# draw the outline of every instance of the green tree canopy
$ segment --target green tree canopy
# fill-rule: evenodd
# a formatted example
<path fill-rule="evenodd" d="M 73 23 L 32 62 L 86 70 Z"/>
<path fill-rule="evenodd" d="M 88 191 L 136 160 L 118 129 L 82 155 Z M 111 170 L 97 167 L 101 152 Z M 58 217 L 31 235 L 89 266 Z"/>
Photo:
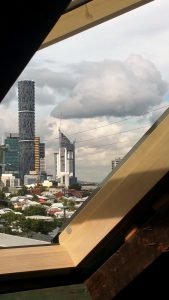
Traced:
<path fill-rule="evenodd" d="M 2 189 L 2 190 L 4 193 L 8 193 L 9 192 L 9 188 L 6 186 L 5 185 Z"/>
<path fill-rule="evenodd" d="M 69 186 L 69 189 L 73 189 L 78 190 L 80 191 L 81 189 L 81 185 L 78 183 L 74 184 L 73 184 Z"/>
<path fill-rule="evenodd" d="M 5 199 L 5 194 L 1 189 L 0 192 L 0 199 Z"/>
<path fill-rule="evenodd" d="M 39 215 L 46 216 L 47 214 L 46 208 L 41 205 L 33 205 L 35 206 L 30 206 L 28 207 L 23 211 L 24 215 L 28 216 L 35 215 Z"/>
<path fill-rule="evenodd" d="M 23 196 L 27 194 L 28 192 L 28 188 L 25 186 L 24 186 L 20 189 L 19 189 L 17 194 L 20 196 Z"/>

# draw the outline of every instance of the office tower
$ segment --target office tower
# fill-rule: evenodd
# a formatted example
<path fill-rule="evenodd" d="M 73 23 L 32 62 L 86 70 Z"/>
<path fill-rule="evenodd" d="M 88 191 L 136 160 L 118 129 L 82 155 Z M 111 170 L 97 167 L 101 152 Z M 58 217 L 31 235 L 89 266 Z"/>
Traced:
<path fill-rule="evenodd" d="M 19 126 L 19 147 L 20 157 L 19 161 L 20 169 L 20 174 L 21 184 L 23 184 L 24 180 L 24 176 L 25 174 L 29 174 L 29 172 L 34 170 L 34 148 L 35 126 L 35 90 L 34 83 L 35 82 L 26 80 L 24 81 L 19 81 L 18 84 L 18 98 Z"/>
<path fill-rule="evenodd" d="M 35 160 L 35 170 L 38 175 L 40 172 L 40 137 L 35 137 L 34 142 L 34 148 L 35 154 L 34 152 L 35 158 L 34 156 Z"/>
<path fill-rule="evenodd" d="M 121 160 L 120 156 L 119 158 L 117 158 L 113 160 L 112 161 L 112 170 L 115 169 L 120 162 Z"/>
<path fill-rule="evenodd" d="M 5 173 L 10 173 L 16 176 L 17 177 L 19 177 L 19 137 L 18 133 L 7 133 L 4 141 L 5 151 Z"/>
<path fill-rule="evenodd" d="M 46 171 L 45 156 L 45 143 L 40 143 L 40 173 L 42 174 L 43 172 L 43 175 Z"/>
<path fill-rule="evenodd" d="M 2 147 L 4 146 L 2 144 L 0 147 L 0 178 L 1 180 L 1 176 L 3 172 L 4 164 L 4 152 Z"/>
<path fill-rule="evenodd" d="M 75 144 L 70 142 L 70 141 L 59 129 L 59 151 L 56 153 L 54 153 L 55 163 L 55 167 L 56 179 L 58 180 L 59 184 L 59 185 L 63 185 L 66 187 L 77 182 L 77 178 L 75 176 Z"/>
<path fill-rule="evenodd" d="M 54 154 L 54 180 L 58 180 L 57 179 L 58 172 L 57 169 L 58 161 L 57 163 L 58 158 L 58 154 L 60 153 L 56 152 Z"/>

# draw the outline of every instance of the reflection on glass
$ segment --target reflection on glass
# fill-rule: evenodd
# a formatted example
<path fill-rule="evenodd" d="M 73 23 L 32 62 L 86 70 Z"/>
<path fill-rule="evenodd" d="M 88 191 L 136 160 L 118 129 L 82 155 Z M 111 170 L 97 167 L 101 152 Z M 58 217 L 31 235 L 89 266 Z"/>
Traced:
<path fill-rule="evenodd" d="M 84 285 L 73 285 L 71 286 L 59 287 L 53 288 L 41 289 L 37 290 L 20 292 L 9 294 L 7 294 L 1 295 L 1 300 L 31 300 L 41 300 L 43 299 L 52 300 L 56 299 L 61 300 L 89 300 L 91 299 L 89 295 L 87 290 Z"/>

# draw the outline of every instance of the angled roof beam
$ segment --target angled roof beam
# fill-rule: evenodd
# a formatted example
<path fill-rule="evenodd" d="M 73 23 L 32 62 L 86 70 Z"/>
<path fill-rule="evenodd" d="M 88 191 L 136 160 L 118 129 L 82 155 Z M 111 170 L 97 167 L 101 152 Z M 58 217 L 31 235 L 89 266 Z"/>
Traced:
<path fill-rule="evenodd" d="M 64 39 L 74 35 L 99 24 L 115 17 L 136 8 L 154 0 L 74 0 L 70 5 L 57 23 L 53 28 L 42 44 L 40 49 L 44 48 Z"/>

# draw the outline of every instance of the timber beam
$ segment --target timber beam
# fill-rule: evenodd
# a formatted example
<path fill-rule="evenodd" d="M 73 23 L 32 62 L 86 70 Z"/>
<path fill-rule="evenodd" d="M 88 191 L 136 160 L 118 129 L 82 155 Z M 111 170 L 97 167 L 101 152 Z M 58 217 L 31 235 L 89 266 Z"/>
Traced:
<path fill-rule="evenodd" d="M 74 9 L 68 10 L 62 15 L 60 19 L 48 35 L 42 44 L 40 48 L 41 49 L 51 45 L 64 39 L 72 36 L 85 30 L 93 27 L 104 22 L 109 20 L 138 7 L 154 0 L 94 0 L 90 1 L 78 1 L 84 4 Z"/>
<path fill-rule="evenodd" d="M 168 203 L 158 210 L 154 217 L 148 222 L 127 239 L 125 243 L 121 246 L 119 250 L 110 257 L 91 277 L 86 280 L 86 285 L 93 300 L 98 300 L 102 299 L 106 300 L 113 299 L 123 291 L 123 296 L 125 293 L 125 289 L 141 274 L 148 268 L 152 267 L 154 262 L 160 258 L 164 254 L 169 252 L 169 200 Z M 158 269 L 158 278 L 155 279 L 158 281 L 158 286 L 153 288 L 159 288 L 160 284 L 160 276 L 164 277 L 161 263 L 161 268 Z M 152 287 L 152 281 L 154 277 L 152 272 L 148 279 L 150 287 Z M 165 255 L 165 265 L 167 269 L 169 265 L 169 260 L 167 255 Z M 139 295 L 139 289 L 138 289 L 135 296 Z M 133 291 L 134 284 L 133 283 L 132 290 Z M 146 293 L 145 289 L 142 293 Z"/>

